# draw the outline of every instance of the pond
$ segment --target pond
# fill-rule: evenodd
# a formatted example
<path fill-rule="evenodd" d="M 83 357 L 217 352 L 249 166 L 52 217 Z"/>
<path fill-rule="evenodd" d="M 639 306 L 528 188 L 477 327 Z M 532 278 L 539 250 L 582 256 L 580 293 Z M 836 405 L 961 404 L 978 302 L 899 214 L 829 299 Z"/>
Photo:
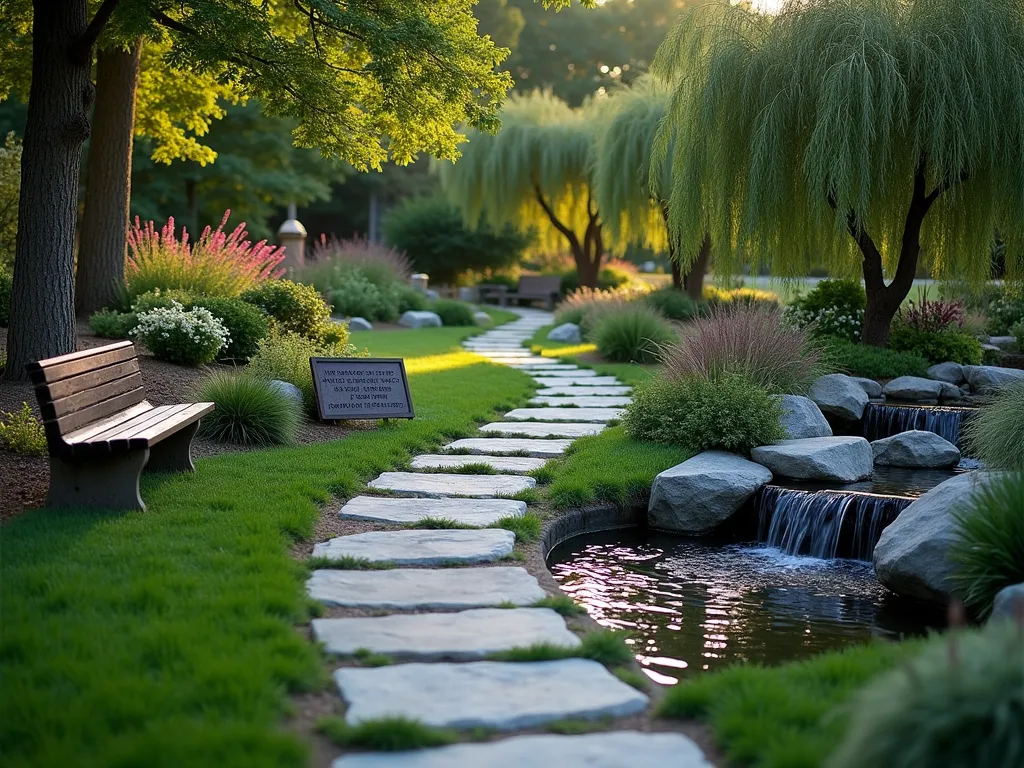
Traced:
<path fill-rule="evenodd" d="M 657 683 L 671 685 L 684 677 L 742 662 L 772 665 L 868 641 L 872 638 L 898 639 L 921 634 L 944 623 L 943 614 L 890 594 L 878 583 L 869 562 L 784 555 L 778 550 L 754 543 L 717 543 L 639 529 L 582 535 L 559 545 L 548 555 L 549 568 L 563 590 L 581 605 L 602 626 L 631 633 L 629 639 L 646 674 Z"/>

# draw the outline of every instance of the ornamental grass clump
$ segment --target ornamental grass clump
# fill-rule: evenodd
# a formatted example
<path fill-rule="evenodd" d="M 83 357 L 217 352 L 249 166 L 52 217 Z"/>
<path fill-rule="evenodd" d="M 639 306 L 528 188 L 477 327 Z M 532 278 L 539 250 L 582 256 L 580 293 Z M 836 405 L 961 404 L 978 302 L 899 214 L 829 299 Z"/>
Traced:
<path fill-rule="evenodd" d="M 271 384 L 269 379 L 246 373 L 217 372 L 202 381 L 196 393 L 197 402 L 215 402 L 215 410 L 203 418 L 200 427 L 201 434 L 219 442 L 251 446 L 259 446 L 294 443 L 303 417 L 301 406 L 285 393 Z"/>
<path fill-rule="evenodd" d="M 142 224 L 137 216 L 128 236 L 128 256 L 125 267 L 125 279 L 128 296 L 132 298 L 154 289 L 184 289 L 199 295 L 233 297 L 266 280 L 282 275 L 281 263 L 285 255 L 284 248 L 268 245 L 265 240 L 254 244 L 248 240 L 244 222 L 227 234 L 223 229 L 231 213 L 228 209 L 216 230 L 206 227 L 195 244 L 190 244 L 187 230 L 183 230 L 179 241 L 173 217 L 158 231 L 152 221 Z"/>
<path fill-rule="evenodd" d="M 679 338 L 672 327 L 657 311 L 643 303 L 634 302 L 615 309 L 601 312 L 597 317 L 589 336 L 604 357 L 613 362 L 654 363 L 659 359 L 661 347 Z"/>
<path fill-rule="evenodd" d="M 791 327 L 776 308 L 754 304 L 732 303 L 712 307 L 706 316 L 698 318 L 680 327 L 680 341 L 665 348 L 662 356 L 668 378 L 675 380 L 697 377 L 713 381 L 729 376 L 739 376 L 770 393 L 802 393 L 824 372 L 821 349 L 811 338 L 807 330 Z"/>
<path fill-rule="evenodd" d="M 1024 382 L 1019 382 L 1003 389 L 987 401 L 963 426 L 963 436 L 968 455 L 979 458 L 988 469 L 1024 471 Z"/>
<path fill-rule="evenodd" d="M 200 307 L 188 310 L 175 300 L 171 307 L 155 309 L 138 315 L 138 321 L 134 333 L 137 339 L 147 347 L 157 359 L 182 365 L 195 366 L 212 362 L 221 349 L 229 345 L 231 340 L 225 325 L 208 310 Z"/>

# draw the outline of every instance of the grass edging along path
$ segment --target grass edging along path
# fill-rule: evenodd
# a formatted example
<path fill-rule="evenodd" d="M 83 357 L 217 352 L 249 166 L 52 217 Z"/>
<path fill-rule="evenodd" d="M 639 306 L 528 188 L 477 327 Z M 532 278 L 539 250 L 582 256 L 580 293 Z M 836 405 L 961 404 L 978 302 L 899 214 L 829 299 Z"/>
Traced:
<path fill-rule="evenodd" d="M 526 344 L 534 353 L 546 357 L 553 357 L 569 363 L 575 363 L 583 367 L 593 368 L 601 375 L 615 376 L 626 385 L 635 385 L 645 381 L 661 367 L 657 365 L 644 365 L 633 363 L 614 363 L 603 360 L 597 352 L 597 347 L 593 343 L 567 344 L 548 340 L 547 335 L 554 326 L 546 326 L 537 330 L 534 335 Z"/>
<path fill-rule="evenodd" d="M 379 356 L 406 356 L 417 419 L 393 422 L 331 443 L 225 455 L 199 461 L 195 475 L 145 478 L 143 493 L 150 510 L 143 514 L 44 510 L 27 513 L 0 527 L 3 554 L 0 576 L 3 622 L 0 643 L 0 751 L 5 765 L 304 766 L 307 746 L 279 727 L 291 693 L 322 688 L 325 683 L 319 652 L 294 627 L 308 620 L 310 605 L 303 588 L 307 568 L 289 555 L 294 540 L 311 536 L 322 505 L 334 495 L 349 496 L 373 476 L 445 441 L 474 433 L 476 424 L 524 401 L 534 386 L 525 374 L 451 348 L 475 328 L 356 334 L 354 341 Z"/>

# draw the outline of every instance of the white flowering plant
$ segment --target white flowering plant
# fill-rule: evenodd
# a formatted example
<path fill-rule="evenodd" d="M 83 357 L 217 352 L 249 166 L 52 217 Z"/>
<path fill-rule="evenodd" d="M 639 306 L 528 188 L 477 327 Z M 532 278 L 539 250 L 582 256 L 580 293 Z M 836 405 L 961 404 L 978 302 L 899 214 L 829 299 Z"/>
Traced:
<path fill-rule="evenodd" d="M 798 328 L 807 328 L 813 334 L 819 336 L 823 335 L 841 338 L 855 343 L 860 341 L 864 310 L 835 307 L 825 307 L 816 311 L 802 308 L 795 304 L 783 308 L 783 315 L 789 324 Z"/>
<path fill-rule="evenodd" d="M 135 334 L 136 338 L 150 350 L 156 358 L 177 364 L 195 366 L 213 361 L 220 350 L 230 344 L 230 337 L 225 325 L 207 309 L 197 307 L 186 311 L 180 302 L 173 301 L 170 307 L 158 308 L 139 314 Z"/>

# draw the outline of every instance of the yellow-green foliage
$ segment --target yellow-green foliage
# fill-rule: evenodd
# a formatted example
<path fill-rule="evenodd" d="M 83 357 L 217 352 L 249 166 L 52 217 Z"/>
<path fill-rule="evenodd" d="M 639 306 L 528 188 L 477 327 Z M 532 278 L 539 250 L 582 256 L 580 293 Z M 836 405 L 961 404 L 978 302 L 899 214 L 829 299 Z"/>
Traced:
<path fill-rule="evenodd" d="M 315 341 L 305 336 L 290 332 L 282 334 L 274 334 L 259 341 L 256 354 L 250 359 L 249 370 L 257 376 L 285 381 L 294 385 L 301 390 L 305 407 L 312 412 L 316 405 L 312 376 L 309 360 L 312 357 L 352 357 L 359 356 L 355 347 L 345 341 L 338 343 Z"/>
<path fill-rule="evenodd" d="M 923 223 L 922 241 L 937 274 L 987 280 L 992 233 L 997 226 L 1006 246 L 1007 274 L 1012 278 L 1024 272 L 1024 98 L 1024 3 L 1020 0 L 787 0 L 777 15 L 759 14 L 745 4 L 715 3 L 702 6 L 675 27 L 658 50 L 653 71 L 675 85 L 651 167 L 672 160 L 670 198 L 670 227 L 682 259 L 696 253 L 707 231 L 715 245 L 716 270 L 734 268 L 740 259 L 772 264 L 773 274 L 803 274 L 817 262 L 838 276 L 858 269 L 863 259 L 847 230 L 850 213 L 878 247 L 888 268 L 898 259 L 916 172 L 923 161 L 924 195 L 937 195 Z"/>
<path fill-rule="evenodd" d="M 0 443 L 15 453 L 26 455 L 46 455 L 46 441 L 43 427 L 33 415 L 28 403 L 24 403 L 19 412 L 4 412 L 0 421 Z"/>

